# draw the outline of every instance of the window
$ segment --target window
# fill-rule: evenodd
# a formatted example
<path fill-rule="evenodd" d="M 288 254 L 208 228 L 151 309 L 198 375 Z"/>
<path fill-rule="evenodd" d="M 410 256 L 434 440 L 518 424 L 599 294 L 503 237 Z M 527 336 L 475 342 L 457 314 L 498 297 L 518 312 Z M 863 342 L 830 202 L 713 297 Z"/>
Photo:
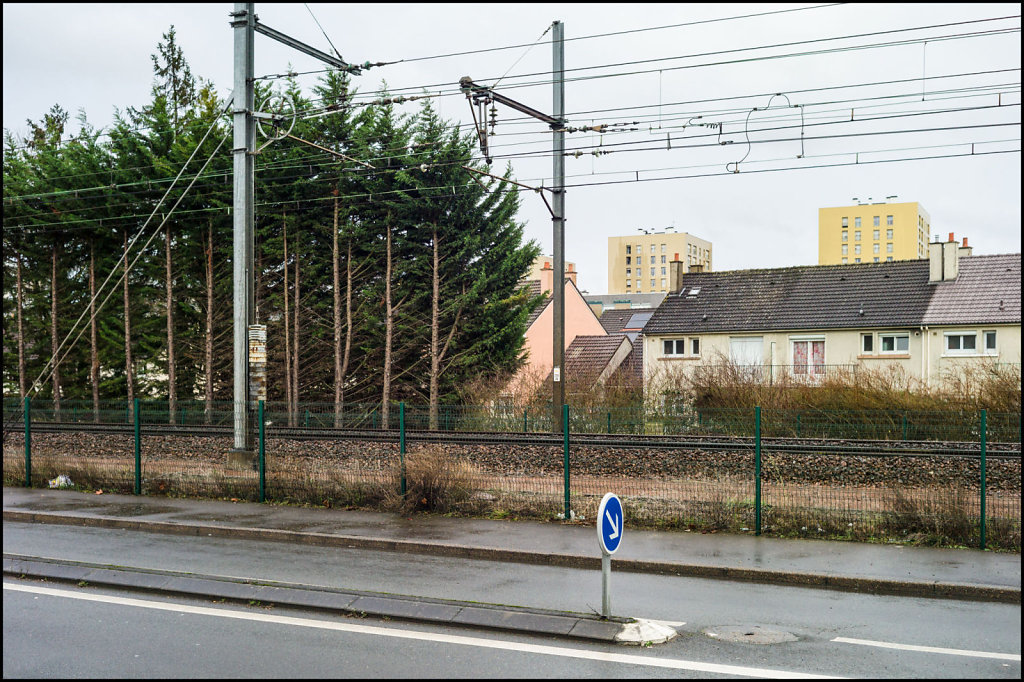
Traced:
<path fill-rule="evenodd" d="M 627 279 L 625 284 L 626 288 L 631 288 L 632 280 Z"/>
<path fill-rule="evenodd" d="M 685 355 L 686 348 L 685 339 L 671 339 L 663 341 L 663 347 L 664 355 L 669 356 L 680 356 Z"/>
<path fill-rule="evenodd" d="M 696 356 L 700 354 L 700 343 L 699 338 L 691 338 L 691 355 Z"/>
<path fill-rule="evenodd" d="M 859 258 L 855 258 L 855 263 L 860 263 L 861 261 L 861 259 Z"/>
<path fill-rule="evenodd" d="M 893 236 L 894 232 L 892 228 L 886 230 L 886 238 L 889 240 L 893 239 Z"/>
<path fill-rule="evenodd" d="M 880 262 L 880 258 L 876 256 L 873 258 L 873 262 Z"/>
<path fill-rule="evenodd" d="M 874 242 L 873 247 L 873 253 L 877 254 L 880 253 L 880 244 Z"/>
<path fill-rule="evenodd" d="M 847 257 L 843 257 L 842 260 L 842 264 L 848 264 L 848 259 Z"/>
<path fill-rule="evenodd" d="M 629 268 L 626 269 L 626 274 L 627 278 L 631 276 L 631 269 Z M 627 283 L 628 285 L 628 282 Z"/>
<path fill-rule="evenodd" d="M 891 262 L 893 261 L 893 257 L 891 256 L 887 256 L 886 261 L 887 262 Z"/>
<path fill-rule="evenodd" d="M 631 247 L 630 245 L 626 245 L 625 250 L 626 248 L 626 255 L 631 254 Z M 628 263 L 628 258 L 627 261 Z"/>
<path fill-rule="evenodd" d="M 842 241 L 847 243 L 848 239 L 848 231 L 843 229 L 842 234 Z"/>
<path fill-rule="evenodd" d="M 842 227 L 848 227 L 848 217 L 842 217 L 841 221 Z"/>
<path fill-rule="evenodd" d="M 861 240 L 861 232 L 860 230 L 856 230 L 854 234 L 854 238 L 856 242 Z"/>
<path fill-rule="evenodd" d="M 892 215 L 887 215 L 887 225 L 892 226 L 894 223 L 894 216 Z"/>
<path fill-rule="evenodd" d="M 662 245 L 661 243 L 661 253 L 666 253 L 667 247 L 667 245 L 663 243 Z"/>
<path fill-rule="evenodd" d="M 848 245 L 846 244 L 842 244 L 841 249 L 842 255 L 847 255 L 848 253 Z"/>
<path fill-rule="evenodd" d="M 666 270 L 668 270 L 664 267 L 661 267 L 661 275 L 665 275 L 667 274 Z"/>
<path fill-rule="evenodd" d="M 632 257 L 628 256 L 626 258 L 626 265 L 630 265 L 631 263 L 631 258 Z"/>
<path fill-rule="evenodd" d="M 663 278 L 661 278 L 661 288 L 664 289 L 666 288 L 666 280 L 663 276 Z"/>
<path fill-rule="evenodd" d="M 880 231 L 876 229 L 877 230 L 873 230 L 873 240 L 879 240 L 880 236 Z"/>
<path fill-rule="evenodd" d="M 886 248 L 886 252 L 889 253 L 893 253 L 893 243 L 889 242 L 891 243 L 887 243 Z"/>
<path fill-rule="evenodd" d="M 642 255 L 642 245 L 638 244 L 637 243 L 635 252 L 638 256 Z"/>
<path fill-rule="evenodd" d="M 664 255 L 661 256 L 661 261 L 659 261 L 663 264 L 666 263 L 666 256 Z"/>
<path fill-rule="evenodd" d="M 996 354 L 997 350 L 996 345 L 996 331 L 984 331 L 984 349 L 986 354 Z"/>
<path fill-rule="evenodd" d="M 880 349 L 881 353 L 894 353 L 905 354 L 909 352 L 909 334 L 879 334 L 880 344 Z"/>
<path fill-rule="evenodd" d="M 650 264 L 653 265 L 656 263 L 656 256 L 652 255 L 651 257 L 650 255 Z"/>
<path fill-rule="evenodd" d="M 874 216 L 873 219 L 873 226 L 877 226 L 876 227 L 880 225 L 880 217 L 878 216 Z"/>
<path fill-rule="evenodd" d="M 945 348 L 946 353 L 952 355 L 971 355 L 975 354 L 977 350 L 976 343 L 976 332 L 965 333 L 945 334 L 946 343 Z"/>
<path fill-rule="evenodd" d="M 651 277 L 652 275 L 653 277 L 656 273 L 656 268 L 652 267 L 650 270 Z"/>
<path fill-rule="evenodd" d="M 792 342 L 793 352 L 793 373 L 801 375 L 823 375 L 825 371 L 824 363 L 825 340 L 800 340 Z"/>
<path fill-rule="evenodd" d="M 856 244 L 854 253 L 859 255 L 861 252 L 861 246 L 860 244 Z"/>
<path fill-rule="evenodd" d="M 654 254 L 656 249 L 655 245 L 652 242 L 650 250 L 652 254 Z"/>
<path fill-rule="evenodd" d="M 861 218 L 859 217 L 855 217 L 855 227 L 861 227 Z"/>
<path fill-rule="evenodd" d="M 873 334 L 867 333 L 869 334 L 861 334 L 862 342 L 862 352 L 865 354 L 873 354 Z"/>
<path fill-rule="evenodd" d="M 656 281 L 653 277 L 650 281 L 651 285 L 651 288 L 654 289 L 656 285 L 655 283 Z"/>

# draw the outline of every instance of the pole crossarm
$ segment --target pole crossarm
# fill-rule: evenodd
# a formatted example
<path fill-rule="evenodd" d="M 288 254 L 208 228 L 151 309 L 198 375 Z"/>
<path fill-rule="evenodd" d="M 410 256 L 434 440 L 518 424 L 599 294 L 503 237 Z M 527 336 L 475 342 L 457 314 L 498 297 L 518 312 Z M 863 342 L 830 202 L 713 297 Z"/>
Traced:
<path fill-rule="evenodd" d="M 554 128 L 563 128 L 566 121 L 545 114 L 497 92 L 490 87 L 477 84 L 468 76 L 463 76 L 459 82 L 460 88 L 467 96 L 475 99 L 490 98 L 509 107 L 542 121 Z"/>
<path fill-rule="evenodd" d="M 266 25 L 256 21 L 254 25 L 254 30 L 292 48 L 305 53 L 341 70 L 357 75 L 361 74 L 361 67 L 352 65 L 338 58 L 303 43 Z"/>

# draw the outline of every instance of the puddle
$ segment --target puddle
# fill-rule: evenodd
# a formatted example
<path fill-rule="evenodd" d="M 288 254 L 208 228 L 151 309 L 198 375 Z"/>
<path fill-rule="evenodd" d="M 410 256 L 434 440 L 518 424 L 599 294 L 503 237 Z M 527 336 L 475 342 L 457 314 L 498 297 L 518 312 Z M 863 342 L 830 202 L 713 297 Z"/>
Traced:
<path fill-rule="evenodd" d="M 713 627 L 705 629 L 704 634 L 711 638 L 731 642 L 741 642 L 755 644 L 772 644 L 797 641 L 797 637 L 791 633 L 785 631 L 769 629 L 756 625 L 739 625 L 735 626 L 727 626 Z"/>
<path fill-rule="evenodd" d="M 137 504 L 112 504 L 101 507 L 100 511 L 114 515 L 121 516 L 143 516 L 153 514 L 165 514 L 180 511 L 180 509 L 173 507 L 167 507 Z"/>

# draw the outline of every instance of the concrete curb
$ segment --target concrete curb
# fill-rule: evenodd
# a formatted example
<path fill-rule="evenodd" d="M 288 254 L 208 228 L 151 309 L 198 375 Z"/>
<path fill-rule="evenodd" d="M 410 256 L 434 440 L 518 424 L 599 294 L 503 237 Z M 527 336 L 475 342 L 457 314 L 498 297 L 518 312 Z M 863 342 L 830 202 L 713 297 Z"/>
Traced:
<path fill-rule="evenodd" d="M 624 644 L 661 643 L 675 636 L 676 631 L 663 627 L 656 633 L 636 620 L 616 617 L 605 620 L 586 614 L 359 591 L 350 591 L 325 587 L 99 564 L 4 554 L 3 573 L 8 577 L 117 588 L 245 604 L 271 605 L 306 609 L 352 616 L 469 627 Z"/>
<path fill-rule="evenodd" d="M 270 529 L 87 516 L 53 513 L 3 510 L 4 521 L 100 527 L 183 535 L 201 535 L 387 551 L 599 570 L 601 557 L 453 544 Z M 615 570 L 650 574 L 705 578 L 885 595 L 1013 603 L 1021 603 L 1021 589 L 969 583 L 911 581 L 744 568 L 634 559 L 615 559 Z"/>

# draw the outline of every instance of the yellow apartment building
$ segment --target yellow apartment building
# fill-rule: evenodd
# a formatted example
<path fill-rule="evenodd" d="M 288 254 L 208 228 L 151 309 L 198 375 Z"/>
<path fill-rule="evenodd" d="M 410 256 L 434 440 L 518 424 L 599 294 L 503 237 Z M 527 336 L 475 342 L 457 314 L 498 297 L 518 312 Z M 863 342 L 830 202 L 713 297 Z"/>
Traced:
<path fill-rule="evenodd" d="M 670 286 L 669 263 L 677 259 L 684 262 L 684 271 L 712 271 L 712 242 L 694 236 L 686 232 L 663 231 L 608 238 L 608 294 L 667 293 Z"/>
<path fill-rule="evenodd" d="M 878 202 L 819 209 L 819 265 L 827 265 L 881 262 L 919 259 L 928 257 L 930 218 L 926 210 L 917 202 Z"/>

